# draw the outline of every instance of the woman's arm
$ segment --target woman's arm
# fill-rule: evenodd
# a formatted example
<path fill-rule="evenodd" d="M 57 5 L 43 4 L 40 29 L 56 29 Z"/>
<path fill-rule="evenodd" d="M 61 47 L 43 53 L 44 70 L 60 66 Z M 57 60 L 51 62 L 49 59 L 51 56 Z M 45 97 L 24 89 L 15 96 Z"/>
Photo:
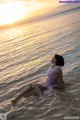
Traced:
<path fill-rule="evenodd" d="M 57 74 L 58 78 L 57 83 L 59 86 L 63 86 L 64 81 L 63 80 L 63 75 L 62 71 L 59 71 Z"/>

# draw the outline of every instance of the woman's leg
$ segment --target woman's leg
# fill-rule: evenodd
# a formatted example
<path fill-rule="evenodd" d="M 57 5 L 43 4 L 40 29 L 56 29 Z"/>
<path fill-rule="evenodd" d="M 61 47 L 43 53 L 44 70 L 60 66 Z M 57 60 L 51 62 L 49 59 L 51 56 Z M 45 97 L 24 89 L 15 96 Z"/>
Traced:
<path fill-rule="evenodd" d="M 32 86 L 36 94 L 39 96 L 43 94 L 44 90 L 46 90 L 48 89 L 41 84 L 36 84 L 35 82 Z"/>
<path fill-rule="evenodd" d="M 34 84 L 30 84 L 30 86 L 26 89 L 13 100 L 12 101 L 13 106 L 15 106 L 17 101 L 22 97 L 28 96 L 26 95 L 28 94 L 32 91 L 34 91 L 38 96 L 42 95 L 43 91 L 47 89 L 48 88 L 43 87 L 41 84 L 37 84 L 33 83 Z"/>
<path fill-rule="evenodd" d="M 32 84 L 30 84 L 30 86 L 26 89 L 13 100 L 12 99 L 12 104 L 15 104 L 20 98 L 25 96 L 27 94 L 33 90 Z"/>
<path fill-rule="evenodd" d="M 35 83 L 33 84 L 32 85 L 32 86 L 35 92 L 38 96 L 42 95 L 43 92 L 42 91 L 40 88 L 40 85 Z"/>

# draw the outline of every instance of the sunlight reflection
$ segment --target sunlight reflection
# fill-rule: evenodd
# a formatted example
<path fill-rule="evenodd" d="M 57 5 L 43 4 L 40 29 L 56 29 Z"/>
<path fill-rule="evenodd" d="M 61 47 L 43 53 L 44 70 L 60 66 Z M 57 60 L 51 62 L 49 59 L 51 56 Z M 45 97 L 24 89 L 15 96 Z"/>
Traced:
<path fill-rule="evenodd" d="M 46 2 L 31 1 L 26 1 L 22 0 L 24 1 L 20 0 L 22 1 L 9 1 L 2 3 L 0 3 L 0 25 L 12 24 L 21 20 L 24 19 L 31 17 L 34 17 L 36 15 L 42 14 L 43 12 L 43 9 L 47 7 L 48 5 L 49 7 L 49 2 L 45 1 Z M 45 12 L 46 10 L 47 9 L 44 10 Z"/>
<path fill-rule="evenodd" d="M 23 2 L 8 2 L 10 3 L 0 4 L 0 23 L 1 25 L 6 24 L 11 24 L 21 19 L 26 15 L 24 14 L 28 14 L 29 10 L 28 12 L 28 9 L 26 9 Z"/>

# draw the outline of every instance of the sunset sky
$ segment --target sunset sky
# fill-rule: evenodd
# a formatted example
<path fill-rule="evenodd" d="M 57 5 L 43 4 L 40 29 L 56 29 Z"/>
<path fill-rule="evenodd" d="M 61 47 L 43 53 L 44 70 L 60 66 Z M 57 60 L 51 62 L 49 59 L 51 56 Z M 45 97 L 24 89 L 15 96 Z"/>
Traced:
<path fill-rule="evenodd" d="M 24 19 L 28 19 L 29 18 L 34 17 L 40 14 L 40 15 L 46 12 L 49 12 L 49 10 L 56 7 L 57 4 L 58 6 L 59 2 L 58 0 L 54 0 L 54 3 L 53 0 L 0 0 L 0 25 L 3 25 L 12 24 L 16 22 L 20 21 Z"/>

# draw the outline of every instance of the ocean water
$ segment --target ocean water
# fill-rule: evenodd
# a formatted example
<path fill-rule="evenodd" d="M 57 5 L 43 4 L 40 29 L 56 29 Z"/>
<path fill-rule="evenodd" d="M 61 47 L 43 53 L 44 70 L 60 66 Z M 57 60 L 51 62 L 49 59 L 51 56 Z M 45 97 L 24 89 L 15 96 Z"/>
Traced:
<path fill-rule="evenodd" d="M 0 29 L 0 113 L 6 113 L 8 118 L 8 120 L 27 120 L 25 119 L 34 120 L 63 120 L 65 115 L 66 116 L 80 116 L 80 4 L 70 5 L 63 5 L 60 7 L 54 10 L 53 12 L 38 18 L 37 19 L 27 23 L 9 28 L 4 29 Z M 63 80 L 71 85 L 65 87 L 65 90 L 61 91 L 57 90 L 52 90 L 52 89 L 45 91 L 45 93 L 40 97 L 33 96 L 26 98 L 22 98 L 19 102 L 15 109 L 12 106 L 10 101 L 17 95 L 26 88 L 27 88 L 29 84 L 36 81 L 39 82 L 45 80 L 48 70 L 51 66 L 51 58 L 56 54 L 60 54 L 64 56 L 65 62 L 65 66 L 61 69 L 63 69 Z"/>

